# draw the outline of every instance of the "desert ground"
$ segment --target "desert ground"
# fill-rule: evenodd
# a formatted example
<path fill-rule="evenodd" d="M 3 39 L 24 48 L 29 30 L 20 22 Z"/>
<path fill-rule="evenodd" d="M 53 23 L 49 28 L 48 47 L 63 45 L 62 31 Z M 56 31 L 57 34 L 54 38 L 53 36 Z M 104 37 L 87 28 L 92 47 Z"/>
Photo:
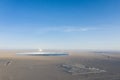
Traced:
<path fill-rule="evenodd" d="M 69 54 L 69 56 L 22 56 L 16 55 L 16 53 L 21 52 L 33 52 L 37 50 L 0 50 L 0 80 L 120 80 L 120 54 L 115 54 L 113 53 L 112 55 L 106 54 L 101 54 L 92 52 L 84 51 L 67 51 Z M 86 66 L 98 68 L 102 70 L 105 70 L 106 72 L 97 73 L 79 74 L 73 75 L 68 72 L 63 70 L 63 69 L 59 66 L 63 64 L 79 64 L 86 65 Z"/>

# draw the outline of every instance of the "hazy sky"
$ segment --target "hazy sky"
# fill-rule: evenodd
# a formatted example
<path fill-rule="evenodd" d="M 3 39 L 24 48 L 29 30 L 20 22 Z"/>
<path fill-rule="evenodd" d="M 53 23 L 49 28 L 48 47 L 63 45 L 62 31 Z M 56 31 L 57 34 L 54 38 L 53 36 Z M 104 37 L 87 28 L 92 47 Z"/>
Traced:
<path fill-rule="evenodd" d="M 58 49 L 100 49 L 98 50 L 104 49 L 109 50 L 107 49 L 116 50 L 120 50 L 120 0 L 0 0 L 0 48 L 37 48 Z"/>

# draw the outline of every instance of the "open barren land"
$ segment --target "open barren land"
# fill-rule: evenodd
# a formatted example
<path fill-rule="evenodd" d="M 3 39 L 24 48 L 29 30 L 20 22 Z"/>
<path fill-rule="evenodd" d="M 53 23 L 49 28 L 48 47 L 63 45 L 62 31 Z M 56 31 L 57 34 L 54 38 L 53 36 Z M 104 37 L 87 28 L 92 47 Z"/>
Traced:
<path fill-rule="evenodd" d="M 0 50 L 0 80 L 120 80 L 120 55 L 119 53 L 115 54 L 114 53 L 110 54 L 109 53 L 105 54 L 92 52 L 84 51 L 67 51 L 69 54 L 69 56 L 22 56 L 16 55 L 16 53 L 27 52 L 33 52 L 36 50 Z"/>

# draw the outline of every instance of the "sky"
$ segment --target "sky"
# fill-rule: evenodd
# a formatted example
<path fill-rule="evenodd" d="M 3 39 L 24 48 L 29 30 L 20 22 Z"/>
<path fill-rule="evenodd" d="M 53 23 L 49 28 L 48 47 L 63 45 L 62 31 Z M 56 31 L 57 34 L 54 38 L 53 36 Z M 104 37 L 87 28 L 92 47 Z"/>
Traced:
<path fill-rule="evenodd" d="M 0 0 L 0 49 L 27 49 L 31 48 L 36 49 L 34 48 L 51 49 L 81 49 L 102 50 L 120 50 L 120 0 Z"/>

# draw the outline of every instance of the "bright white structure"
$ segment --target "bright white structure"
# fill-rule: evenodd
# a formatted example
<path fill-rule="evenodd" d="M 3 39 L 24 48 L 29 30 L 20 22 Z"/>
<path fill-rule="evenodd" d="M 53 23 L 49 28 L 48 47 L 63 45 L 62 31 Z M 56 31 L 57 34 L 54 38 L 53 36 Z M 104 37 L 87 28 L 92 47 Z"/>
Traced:
<path fill-rule="evenodd" d="M 43 50 L 42 49 L 38 49 L 38 51 L 42 52 Z"/>

